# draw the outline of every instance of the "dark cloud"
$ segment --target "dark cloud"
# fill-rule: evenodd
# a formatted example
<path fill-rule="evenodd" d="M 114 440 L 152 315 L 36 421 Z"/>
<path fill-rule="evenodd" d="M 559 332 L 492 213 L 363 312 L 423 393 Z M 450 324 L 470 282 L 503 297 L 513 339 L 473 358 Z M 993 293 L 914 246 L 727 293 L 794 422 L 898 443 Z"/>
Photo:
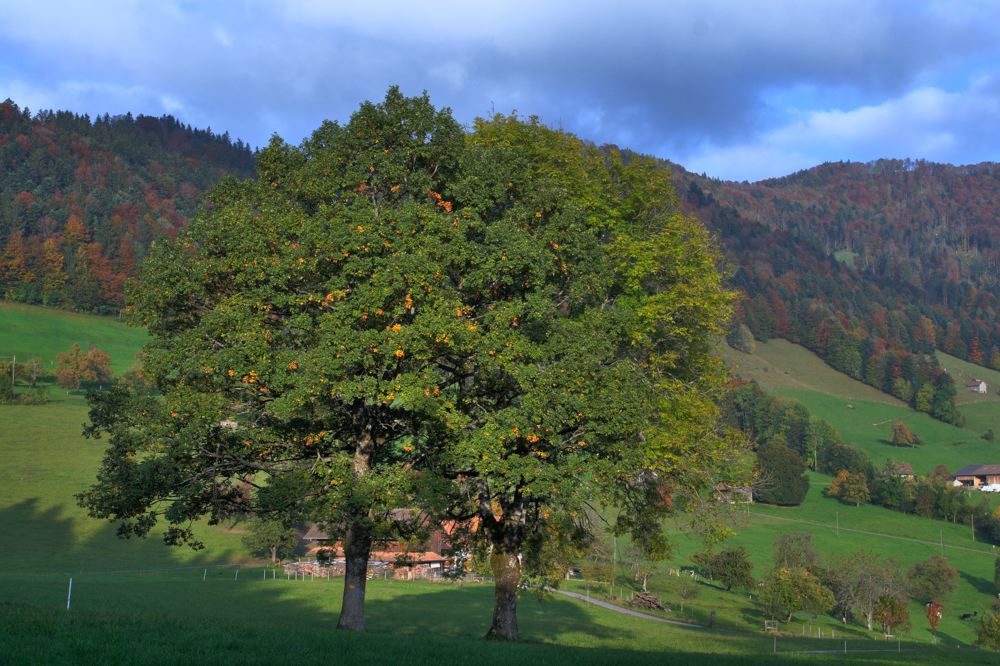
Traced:
<path fill-rule="evenodd" d="M 326 2 L 164 4 L 108 1 L 104 3 L 9 4 L 0 11 L 0 94 L 22 103 L 91 112 L 172 112 L 187 122 L 229 132 L 259 146 L 275 131 L 296 143 L 326 118 L 345 119 L 363 99 L 379 99 L 393 82 L 411 94 L 427 89 L 437 104 L 451 106 L 463 122 L 495 111 L 536 115 L 597 142 L 612 142 L 678 159 L 702 159 L 758 145 L 786 127 L 799 127 L 808 113 L 885 105 L 921 86 L 952 92 L 973 89 L 975 78 L 989 71 L 997 56 L 999 12 L 991 5 L 938 6 L 866 1 L 753 3 L 715 1 L 656 3 L 532 3 L 513 1 L 488 7 L 479 3 L 389 3 L 352 7 Z M 833 159 L 854 157 L 805 153 L 800 158 Z"/>

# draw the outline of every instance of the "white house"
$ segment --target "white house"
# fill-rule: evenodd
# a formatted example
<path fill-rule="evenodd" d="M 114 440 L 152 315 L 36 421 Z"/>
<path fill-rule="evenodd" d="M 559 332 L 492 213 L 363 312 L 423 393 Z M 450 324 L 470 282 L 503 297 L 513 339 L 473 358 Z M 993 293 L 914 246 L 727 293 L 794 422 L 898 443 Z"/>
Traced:
<path fill-rule="evenodd" d="M 987 384 L 984 380 L 979 379 L 975 379 L 966 385 L 967 390 L 978 393 L 983 394 L 988 393 L 988 389 Z"/>

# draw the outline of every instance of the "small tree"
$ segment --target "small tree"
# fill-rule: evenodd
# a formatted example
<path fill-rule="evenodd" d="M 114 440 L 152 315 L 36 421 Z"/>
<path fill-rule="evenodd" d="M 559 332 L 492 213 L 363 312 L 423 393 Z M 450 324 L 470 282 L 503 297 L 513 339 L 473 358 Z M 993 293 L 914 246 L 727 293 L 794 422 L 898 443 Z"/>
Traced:
<path fill-rule="evenodd" d="M 768 572 L 763 579 L 759 598 L 765 609 L 772 617 L 784 616 L 786 622 L 791 621 L 793 614 L 799 611 L 806 611 L 813 615 L 824 612 L 834 607 L 835 601 L 833 593 L 819 581 L 817 577 L 807 570 L 800 568 L 777 567 Z"/>
<path fill-rule="evenodd" d="M 708 552 L 696 554 L 693 559 L 705 575 L 720 582 L 727 591 L 734 588 L 753 589 L 755 580 L 752 575 L 753 565 L 742 546 L 715 554 Z"/>
<path fill-rule="evenodd" d="M 77 343 L 73 343 L 69 351 L 59 353 L 55 372 L 57 385 L 68 390 L 80 388 L 83 383 L 94 383 L 102 385 L 110 381 L 113 375 L 110 365 L 110 355 L 92 344 L 86 355 Z"/>
<path fill-rule="evenodd" d="M 877 600 L 874 612 L 875 620 L 881 624 L 886 635 L 893 634 L 897 628 L 903 631 L 908 631 L 910 624 L 909 614 L 904 600 L 894 595 L 884 595 Z"/>
<path fill-rule="evenodd" d="M 269 555 L 271 562 L 277 563 L 279 556 L 283 557 L 293 551 L 297 543 L 297 536 L 295 530 L 287 527 L 277 521 L 261 519 L 255 519 L 248 523 L 247 532 L 241 540 L 251 553 L 259 555 L 264 554 Z"/>
<path fill-rule="evenodd" d="M 681 600 L 680 610 L 683 614 L 685 603 L 694 599 L 700 594 L 700 589 L 699 585 L 689 578 L 682 578 L 679 583 L 677 589 L 677 593 Z"/>
<path fill-rule="evenodd" d="M 74 342 L 69 351 L 59 353 L 55 371 L 56 381 L 59 386 L 68 390 L 79 389 L 86 373 L 86 356 L 78 344 Z"/>
<path fill-rule="evenodd" d="M 814 573 L 819 569 L 819 557 L 813 546 L 813 535 L 806 533 L 788 533 L 777 536 L 774 544 L 775 554 L 775 567 L 800 568 L 808 570 Z"/>
<path fill-rule="evenodd" d="M 993 612 L 984 614 L 977 629 L 977 644 L 995 651 L 1000 651 L 1000 601 L 994 603 Z"/>
<path fill-rule="evenodd" d="M 755 341 L 752 333 L 745 323 L 738 323 L 731 328 L 727 340 L 731 347 L 741 352 L 748 354 L 753 354 L 755 350 Z"/>
<path fill-rule="evenodd" d="M 37 357 L 32 357 L 27 362 L 18 364 L 17 368 L 17 372 L 31 387 L 35 387 L 39 378 L 42 374 L 44 370 L 44 363 Z"/>
<path fill-rule="evenodd" d="M 852 473 L 842 469 L 831 483 L 827 491 L 828 495 L 835 497 L 846 503 L 853 503 L 857 506 L 871 499 L 866 476 L 860 472 Z"/>
<path fill-rule="evenodd" d="M 11 375 L 11 366 L 7 363 L 0 363 L 0 401 L 8 401 L 14 399 L 14 388 L 13 379 Z"/>
<path fill-rule="evenodd" d="M 936 637 L 937 627 L 943 615 L 943 606 L 936 601 L 931 601 L 925 605 L 925 615 L 929 623 L 932 632 Z"/>
<path fill-rule="evenodd" d="M 636 581 L 641 581 L 643 592 L 648 592 L 647 586 L 648 580 L 657 571 L 658 562 L 647 555 L 642 549 L 633 545 L 626 551 L 625 555 L 631 563 L 631 567 Z"/>
<path fill-rule="evenodd" d="M 754 487 L 754 495 L 759 501 L 780 505 L 798 505 L 804 500 L 810 483 L 804 473 L 806 466 L 799 454 L 780 440 L 773 440 L 760 447 L 757 453 L 757 482 Z"/>
<path fill-rule="evenodd" d="M 911 596 L 916 600 L 926 602 L 936 600 L 940 602 L 946 600 L 957 588 L 956 580 L 959 576 L 957 570 L 949 566 L 947 559 L 941 556 L 934 556 L 913 566 L 908 573 L 908 588 Z"/>
<path fill-rule="evenodd" d="M 901 419 L 894 424 L 890 437 L 890 443 L 895 446 L 904 447 L 913 447 L 921 443 L 921 439 L 907 427 Z"/>

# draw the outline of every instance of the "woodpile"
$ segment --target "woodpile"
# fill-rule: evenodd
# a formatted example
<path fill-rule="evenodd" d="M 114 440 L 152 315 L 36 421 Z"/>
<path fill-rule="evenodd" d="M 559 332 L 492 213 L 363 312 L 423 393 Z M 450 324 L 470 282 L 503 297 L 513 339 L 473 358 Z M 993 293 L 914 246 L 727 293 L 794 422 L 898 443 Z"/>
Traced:
<path fill-rule="evenodd" d="M 628 603 L 629 606 L 636 609 L 665 611 L 669 609 L 665 606 L 653 595 L 647 592 L 637 592 L 632 599 Z"/>

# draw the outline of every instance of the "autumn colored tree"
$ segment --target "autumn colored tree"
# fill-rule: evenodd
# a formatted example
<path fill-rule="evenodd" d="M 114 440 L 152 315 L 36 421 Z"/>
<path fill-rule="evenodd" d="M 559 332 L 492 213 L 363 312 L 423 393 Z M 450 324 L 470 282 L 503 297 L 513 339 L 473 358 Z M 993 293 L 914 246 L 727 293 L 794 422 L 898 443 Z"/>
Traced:
<path fill-rule="evenodd" d="M 932 633 L 936 636 L 938 625 L 943 615 L 943 607 L 938 601 L 931 601 L 925 605 L 925 614 L 931 629 Z"/>
<path fill-rule="evenodd" d="M 858 507 L 862 502 L 866 502 L 871 499 L 866 476 L 859 472 L 849 472 L 842 469 L 833 480 L 827 491 L 827 495 L 837 498 L 846 503 L 853 503 Z"/>
<path fill-rule="evenodd" d="M 113 379 L 113 372 L 110 365 L 110 354 L 92 345 L 87 353 L 83 352 L 78 343 L 73 343 L 69 351 L 59 353 L 55 370 L 56 381 L 59 386 L 68 390 L 80 388 L 85 383 L 101 385 L 105 384 Z"/>
<path fill-rule="evenodd" d="M 902 420 L 898 420 L 894 425 L 890 437 L 890 443 L 895 446 L 904 447 L 902 446 L 913 447 L 920 443 L 920 438 L 915 435 L 905 424 Z"/>
<path fill-rule="evenodd" d="M 909 631 L 910 621 L 906 600 L 891 594 L 880 597 L 876 602 L 874 612 L 874 619 L 881 624 L 886 635 L 892 634 L 897 630 Z"/>
<path fill-rule="evenodd" d="M 927 602 L 935 600 L 942 602 L 946 601 L 957 588 L 958 571 L 949 565 L 947 559 L 941 556 L 934 556 L 911 567 L 908 573 L 908 587 L 910 595 L 916 600 Z"/>

